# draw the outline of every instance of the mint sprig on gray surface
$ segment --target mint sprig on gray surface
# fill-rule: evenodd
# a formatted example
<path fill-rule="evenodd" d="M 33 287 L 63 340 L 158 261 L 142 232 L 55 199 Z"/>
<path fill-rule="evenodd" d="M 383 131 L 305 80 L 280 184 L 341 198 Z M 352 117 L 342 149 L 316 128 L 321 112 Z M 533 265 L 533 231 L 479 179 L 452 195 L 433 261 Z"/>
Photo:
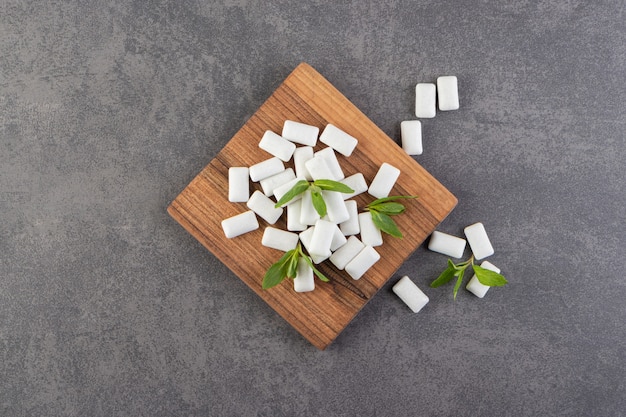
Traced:
<path fill-rule="evenodd" d="M 417 196 L 391 196 L 377 199 L 368 204 L 365 209 L 371 213 L 373 223 L 379 230 L 397 238 L 401 238 L 404 237 L 394 221 L 391 217 L 392 216 L 400 214 L 404 212 L 406 208 L 403 204 L 396 202 L 396 200 L 417 198 Z"/>
<path fill-rule="evenodd" d="M 465 272 L 468 267 L 471 266 L 479 282 L 484 285 L 492 287 L 493 286 L 503 286 L 508 282 L 503 275 L 474 264 L 474 256 L 472 255 L 468 260 L 457 264 L 453 263 L 452 260 L 448 259 L 448 266 L 429 286 L 433 288 L 436 288 L 449 282 L 455 277 L 457 278 L 453 291 L 453 296 L 455 300 L 458 292 L 458 291 L 462 283 Z"/>

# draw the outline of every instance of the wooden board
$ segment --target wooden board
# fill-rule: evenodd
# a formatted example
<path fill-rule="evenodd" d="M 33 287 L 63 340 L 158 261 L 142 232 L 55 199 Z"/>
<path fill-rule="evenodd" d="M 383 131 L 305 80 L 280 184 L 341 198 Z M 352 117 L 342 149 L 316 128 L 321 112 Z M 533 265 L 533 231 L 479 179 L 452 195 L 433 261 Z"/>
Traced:
<path fill-rule="evenodd" d="M 176 198 L 167 209 L 170 215 L 217 257 L 280 315 L 317 348 L 325 349 L 388 280 L 405 260 L 432 232 L 456 205 L 457 199 L 359 110 L 331 84 L 308 64 L 301 63 L 287 78 L 216 156 Z M 281 133 L 284 120 L 293 120 L 317 126 L 322 130 L 329 122 L 358 139 L 358 146 L 349 158 L 337 155 L 346 177 L 361 171 L 369 184 L 384 161 L 402 170 L 391 195 L 418 195 L 418 199 L 403 201 L 407 209 L 404 214 L 394 217 L 405 238 L 399 240 L 384 234 L 384 245 L 376 248 L 382 257 L 360 280 L 353 280 L 343 271 L 339 271 L 328 261 L 320 264 L 319 269 L 332 279 L 329 284 L 316 280 L 316 290 L 306 293 L 294 293 L 292 280 L 285 280 L 280 286 L 262 291 L 261 284 L 265 272 L 283 253 L 263 246 L 260 242 L 267 223 L 259 218 L 260 229 L 232 239 L 226 238 L 221 226 L 221 220 L 246 211 L 245 203 L 228 203 L 228 168 L 234 166 L 250 166 L 272 156 L 258 148 L 258 143 L 266 129 Z M 360 210 L 374 198 L 365 193 L 355 197 Z M 285 215 L 275 226 L 286 229 Z M 251 192 L 260 188 L 258 183 L 251 183 Z M 317 150 L 326 147 L 318 141 Z"/>

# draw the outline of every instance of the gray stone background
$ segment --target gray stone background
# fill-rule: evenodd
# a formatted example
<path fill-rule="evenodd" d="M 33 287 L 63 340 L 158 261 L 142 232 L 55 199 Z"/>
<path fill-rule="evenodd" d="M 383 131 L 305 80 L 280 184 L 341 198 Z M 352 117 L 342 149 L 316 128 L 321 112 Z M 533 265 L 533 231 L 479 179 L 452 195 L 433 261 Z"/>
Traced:
<path fill-rule="evenodd" d="M 306 2 L 233 0 L 49 1 L 1 0 L 0 17 L 0 416 L 626 416 L 626 256 L 625 120 L 626 30 L 624 1 L 422 1 Z M 432 289 L 427 286 L 446 265 L 446 257 L 420 247 L 325 352 L 314 348 L 165 213 L 167 205 L 212 158 L 293 69 L 301 61 L 309 62 L 398 143 L 400 121 L 413 118 L 414 83 L 432 82 L 440 75 L 458 75 L 461 108 L 424 121 L 424 155 L 415 158 L 459 198 L 459 205 L 438 229 L 459 236 L 466 225 L 482 220 L 497 252 L 491 259 L 511 282 L 479 299 L 463 289 L 453 302 L 451 287 Z M 431 297 L 423 311 L 414 315 L 391 291 L 391 286 L 406 273 Z"/>

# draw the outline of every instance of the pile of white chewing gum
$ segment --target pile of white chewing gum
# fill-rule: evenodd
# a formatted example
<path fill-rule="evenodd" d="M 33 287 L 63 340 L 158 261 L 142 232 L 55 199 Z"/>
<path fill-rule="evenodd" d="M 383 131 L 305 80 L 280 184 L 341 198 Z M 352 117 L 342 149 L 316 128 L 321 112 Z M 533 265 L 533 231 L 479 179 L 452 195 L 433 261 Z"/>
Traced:
<path fill-rule="evenodd" d="M 284 252 L 294 249 L 300 241 L 316 265 L 328 259 L 340 270 L 345 270 L 353 280 L 358 280 L 381 258 L 375 247 L 384 244 L 381 232 L 373 223 L 370 212 L 358 213 L 357 202 L 352 197 L 367 192 L 375 198 L 388 197 L 400 174 L 400 170 L 388 163 L 383 163 L 368 186 L 363 174 L 357 172 L 346 177 L 337 157 L 337 153 L 349 158 L 359 141 L 333 124 L 327 124 L 320 135 L 318 127 L 291 120 L 285 120 L 281 134 L 270 131 L 265 132 L 259 143 L 259 148 L 267 152 L 271 157 L 249 167 L 230 167 L 228 175 L 228 195 L 230 203 L 246 203 L 248 211 L 223 220 L 221 224 L 226 238 L 233 238 L 260 228 L 257 216 L 269 224 L 264 231 L 261 244 Z M 313 205 L 311 192 L 307 190 L 281 207 L 276 207 L 277 202 L 300 180 L 333 180 L 344 184 L 353 190 L 352 194 L 323 190 L 322 194 L 328 213 L 322 218 Z M 299 292 L 311 291 L 315 288 L 312 271 L 304 265 L 298 271 L 294 284 L 294 291 Z M 286 231 L 273 226 L 286 211 Z M 259 183 L 262 191 L 256 190 L 250 196 L 250 181 Z M 318 133 L 320 142 L 328 146 L 316 152 L 313 147 L 317 145 Z M 293 169 L 284 165 L 293 158 Z"/>

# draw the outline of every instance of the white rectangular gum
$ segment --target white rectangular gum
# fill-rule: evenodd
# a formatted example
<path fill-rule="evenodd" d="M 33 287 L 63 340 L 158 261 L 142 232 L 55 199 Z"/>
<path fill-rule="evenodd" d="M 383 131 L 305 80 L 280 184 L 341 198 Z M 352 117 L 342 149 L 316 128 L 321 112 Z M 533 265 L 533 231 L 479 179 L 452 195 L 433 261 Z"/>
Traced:
<path fill-rule="evenodd" d="M 229 202 L 247 202 L 250 194 L 249 189 L 249 167 L 230 167 L 228 173 L 228 181 L 229 187 L 228 198 Z"/>
<path fill-rule="evenodd" d="M 309 264 L 301 256 L 298 260 L 296 276 L 293 281 L 294 291 L 300 293 L 313 291 L 315 287 L 313 271 Z"/>
<path fill-rule="evenodd" d="M 284 209 L 280 208 L 275 208 L 275 202 L 258 190 L 256 190 L 251 196 L 246 204 L 248 208 L 256 213 L 260 217 L 270 224 L 275 224 L 282 214 Z"/>
<path fill-rule="evenodd" d="M 338 180 L 335 176 L 326 159 L 322 156 L 315 156 L 309 160 L 305 162 L 305 166 L 309 174 L 313 180 L 323 179 Z"/>
<path fill-rule="evenodd" d="M 358 218 L 358 211 L 357 202 L 354 200 L 348 200 L 344 202 L 349 215 L 349 219 L 339 224 L 340 229 L 342 233 L 346 236 L 350 236 L 355 235 L 360 233 L 360 230 Z"/>
<path fill-rule="evenodd" d="M 300 223 L 307 225 L 314 225 L 318 219 L 321 219 L 319 214 L 314 207 L 312 202 L 312 198 L 310 190 L 308 190 L 303 193 L 301 201 L 301 206 Z"/>
<path fill-rule="evenodd" d="M 409 155 L 420 155 L 423 153 L 422 140 L 422 131 L 421 122 L 418 120 L 407 120 L 401 122 L 401 141 L 403 150 Z"/>
<path fill-rule="evenodd" d="M 320 136 L 319 140 L 348 158 L 352 153 L 358 143 L 357 139 L 332 124 L 328 124 L 324 129 Z"/>
<path fill-rule="evenodd" d="M 336 181 L 339 181 L 345 178 L 345 176 L 335 153 L 333 149 L 329 147 L 326 147 L 321 150 L 314 153 L 314 157 L 321 157 L 325 159 L 333 176 L 326 179 L 332 179 Z M 318 179 L 317 177 L 313 179 Z"/>
<path fill-rule="evenodd" d="M 263 234 L 261 244 L 264 246 L 286 252 L 295 248 L 298 242 L 299 238 L 298 234 L 280 229 L 272 227 L 266 227 Z"/>
<path fill-rule="evenodd" d="M 324 199 L 327 209 L 328 220 L 336 224 L 342 223 L 350 218 L 350 215 L 347 208 L 341 193 L 334 191 L 322 190 L 322 198 Z"/>
<path fill-rule="evenodd" d="M 360 231 L 361 240 L 365 245 L 374 246 L 379 246 L 383 244 L 383 240 L 381 231 L 375 225 L 372 220 L 371 213 L 369 212 L 358 213 L 358 219 Z"/>
<path fill-rule="evenodd" d="M 365 246 L 345 267 L 345 271 L 350 275 L 352 279 L 357 280 L 361 278 L 380 258 L 380 254 L 371 246 Z"/>
<path fill-rule="evenodd" d="M 352 175 L 347 177 L 340 181 L 340 182 L 349 187 L 355 192 L 351 193 L 342 193 L 344 200 L 347 200 L 355 196 L 363 193 L 368 190 L 368 186 L 362 173 L 356 173 Z"/>
<path fill-rule="evenodd" d="M 457 110 L 459 106 L 458 85 L 457 76 L 442 76 L 437 78 L 437 95 L 439 110 L 444 111 Z"/>
<path fill-rule="evenodd" d="M 417 313 L 429 302 L 429 298 L 420 290 L 408 276 L 403 276 L 392 288 L 393 292 L 415 313 Z"/>
<path fill-rule="evenodd" d="M 285 170 L 285 167 L 283 161 L 276 157 L 272 157 L 251 166 L 250 166 L 249 170 L 250 178 L 253 182 L 257 182 L 261 180 L 269 177 Z"/>
<path fill-rule="evenodd" d="M 331 252 L 331 246 L 336 226 L 334 223 L 321 219 L 319 219 L 315 224 L 314 230 L 308 247 L 308 250 L 311 255 L 323 256 Z"/>
<path fill-rule="evenodd" d="M 464 230 L 465 236 L 474 256 L 475 260 L 479 260 L 485 258 L 494 254 L 494 250 L 492 246 L 483 224 L 479 222 L 468 226 Z"/>
<path fill-rule="evenodd" d="M 312 178 L 306 167 L 306 162 L 314 157 L 314 151 L 312 147 L 308 146 L 304 146 L 302 147 L 297 147 L 293 155 L 294 164 L 296 176 L 306 179 L 306 180 L 311 182 Z"/>
<path fill-rule="evenodd" d="M 281 136 L 267 129 L 259 143 L 259 147 L 274 156 L 285 162 L 290 160 L 296 147 L 294 143 L 285 139 Z"/>
<path fill-rule="evenodd" d="M 400 170 L 388 163 L 383 163 L 380 167 L 371 184 L 368 190 L 368 193 L 378 199 L 389 196 L 389 194 L 400 174 Z"/>
<path fill-rule="evenodd" d="M 319 131 L 318 127 L 290 120 L 286 120 L 284 123 L 281 136 L 286 139 L 293 142 L 307 146 L 315 146 L 317 142 Z"/>
<path fill-rule="evenodd" d="M 286 206 L 287 210 L 287 230 L 297 232 L 306 230 L 308 226 L 300 222 L 301 214 L 302 200 L 298 200 L 293 202 Z"/>
<path fill-rule="evenodd" d="M 313 263 L 318 264 L 329 258 L 332 254 L 329 250 L 326 254 L 320 255 L 316 255 L 311 253 L 310 248 L 311 239 L 313 234 L 315 230 L 315 226 L 311 226 L 305 230 L 300 233 L 299 236 L 301 242 L 304 247 L 311 256 Z"/>
<path fill-rule="evenodd" d="M 432 235 L 430 235 L 430 240 L 428 243 L 428 249 L 454 258 L 461 258 L 465 249 L 465 239 L 447 234 L 442 232 L 434 231 Z"/>
<path fill-rule="evenodd" d="M 273 196 L 276 188 L 283 185 L 291 180 L 295 179 L 295 174 L 292 168 L 288 168 L 283 171 L 266 178 L 260 181 L 260 184 L 264 194 L 269 197 Z"/>
<path fill-rule="evenodd" d="M 259 224 L 254 212 L 250 210 L 247 211 L 223 220 L 222 219 L 221 225 L 223 229 L 224 233 L 227 238 L 233 238 L 246 233 L 250 232 L 259 228 Z"/>
<path fill-rule="evenodd" d="M 479 298 L 483 298 L 489 289 L 490 287 L 483 284 L 479 281 L 475 273 L 466 286 L 466 289 L 471 292 Z M 492 271 L 500 274 L 500 269 L 488 261 L 483 261 L 480 266 L 484 268 Z"/>
<path fill-rule="evenodd" d="M 432 83 L 417 83 L 415 90 L 415 115 L 419 118 L 433 118 L 436 114 L 436 86 Z"/>
<path fill-rule="evenodd" d="M 346 265 L 366 246 L 355 236 L 350 236 L 347 240 L 345 244 L 336 250 L 331 256 L 329 260 L 334 265 L 340 270 L 345 269 Z"/>
<path fill-rule="evenodd" d="M 465 249 L 466 243 L 465 239 L 454 236 L 438 231 L 434 231 L 431 236 L 428 247 L 429 250 L 436 252 L 455 258 L 461 258 Z"/>

